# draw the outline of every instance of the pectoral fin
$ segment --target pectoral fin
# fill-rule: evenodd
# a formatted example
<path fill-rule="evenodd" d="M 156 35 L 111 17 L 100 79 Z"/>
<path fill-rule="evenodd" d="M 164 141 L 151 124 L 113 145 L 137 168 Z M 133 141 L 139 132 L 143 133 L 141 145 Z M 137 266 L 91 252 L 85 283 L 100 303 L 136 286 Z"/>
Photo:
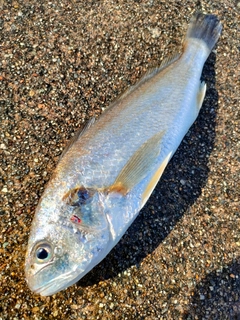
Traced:
<path fill-rule="evenodd" d="M 154 164 L 158 155 L 159 155 L 161 149 L 160 145 L 165 132 L 163 131 L 156 134 L 144 143 L 133 155 L 124 167 L 116 179 L 113 185 L 109 189 L 108 187 L 108 192 L 117 192 L 121 193 L 125 195 L 136 185 L 143 179 L 145 178 L 147 174 L 151 171 L 151 168 Z"/>

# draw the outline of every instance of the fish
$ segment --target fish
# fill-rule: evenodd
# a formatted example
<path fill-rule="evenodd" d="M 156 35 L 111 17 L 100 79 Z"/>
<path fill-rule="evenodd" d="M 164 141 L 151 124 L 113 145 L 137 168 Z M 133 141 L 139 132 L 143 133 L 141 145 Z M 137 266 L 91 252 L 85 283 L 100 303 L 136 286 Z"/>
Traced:
<path fill-rule="evenodd" d="M 196 13 L 191 19 L 187 30 L 182 52 L 164 60 L 160 66 L 149 72 L 136 84 L 111 103 L 97 120 L 91 119 L 82 131 L 78 132 L 61 157 L 51 177 L 37 206 L 31 227 L 25 261 L 25 274 L 28 287 L 35 293 L 44 296 L 50 296 L 76 283 L 103 259 L 118 242 L 134 220 L 150 196 L 170 160 L 199 113 L 206 93 L 206 84 L 200 80 L 204 63 L 220 37 L 222 25 L 217 16 L 210 14 Z"/>

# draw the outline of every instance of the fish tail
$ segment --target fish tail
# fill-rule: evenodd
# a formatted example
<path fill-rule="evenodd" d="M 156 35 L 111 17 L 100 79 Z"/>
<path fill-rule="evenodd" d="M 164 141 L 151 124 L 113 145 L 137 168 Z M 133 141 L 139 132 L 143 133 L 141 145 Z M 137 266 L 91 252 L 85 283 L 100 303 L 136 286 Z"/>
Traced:
<path fill-rule="evenodd" d="M 190 39 L 188 38 L 193 38 L 201 40 L 206 44 L 208 48 L 210 53 L 217 41 L 220 36 L 222 28 L 222 24 L 221 23 L 215 15 L 206 15 L 201 13 L 197 13 L 192 17 L 187 33 L 185 42 L 186 41 Z"/>

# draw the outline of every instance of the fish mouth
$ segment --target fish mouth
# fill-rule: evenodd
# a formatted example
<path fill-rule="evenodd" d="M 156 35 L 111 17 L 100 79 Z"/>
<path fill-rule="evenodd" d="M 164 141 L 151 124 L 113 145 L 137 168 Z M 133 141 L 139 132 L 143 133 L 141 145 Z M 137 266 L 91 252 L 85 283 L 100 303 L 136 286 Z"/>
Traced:
<path fill-rule="evenodd" d="M 27 281 L 29 287 L 34 293 L 39 294 L 42 296 L 50 296 L 58 292 L 67 288 L 76 283 L 84 276 L 98 263 L 102 260 L 102 258 L 98 258 L 96 262 L 96 264 L 90 263 L 88 265 L 85 269 L 81 269 L 81 272 L 78 268 L 73 271 L 58 276 L 47 283 L 42 285 L 38 284 L 41 283 L 41 279 L 39 279 L 36 275 L 31 278 L 28 278 Z"/>
<path fill-rule="evenodd" d="M 66 287 L 67 286 L 63 284 L 61 288 L 61 282 L 56 283 L 56 281 L 53 282 L 48 284 L 40 287 L 36 289 L 33 289 L 33 290 L 36 294 L 40 294 L 42 296 L 50 296 L 58 292 Z M 65 281 L 64 282 L 65 284 Z"/>
<path fill-rule="evenodd" d="M 40 286 L 37 286 L 36 283 L 31 282 L 31 280 L 27 282 L 31 290 L 37 294 L 39 294 L 42 296 L 50 296 L 68 287 L 77 281 L 77 279 L 79 275 L 75 272 L 68 275 L 60 276 L 52 280 L 48 283 Z"/>

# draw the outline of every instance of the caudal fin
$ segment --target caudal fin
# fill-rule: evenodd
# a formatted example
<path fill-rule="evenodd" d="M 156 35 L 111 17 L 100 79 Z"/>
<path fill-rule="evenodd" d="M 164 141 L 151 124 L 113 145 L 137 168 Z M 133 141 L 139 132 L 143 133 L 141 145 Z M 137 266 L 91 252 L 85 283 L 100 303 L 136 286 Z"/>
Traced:
<path fill-rule="evenodd" d="M 222 24 L 221 23 L 215 15 L 205 15 L 201 13 L 196 13 L 192 18 L 189 25 L 186 37 L 186 41 L 190 38 L 196 38 L 201 40 L 205 42 L 209 50 L 210 51 L 211 51 L 218 40 L 220 36 L 222 28 Z"/>

